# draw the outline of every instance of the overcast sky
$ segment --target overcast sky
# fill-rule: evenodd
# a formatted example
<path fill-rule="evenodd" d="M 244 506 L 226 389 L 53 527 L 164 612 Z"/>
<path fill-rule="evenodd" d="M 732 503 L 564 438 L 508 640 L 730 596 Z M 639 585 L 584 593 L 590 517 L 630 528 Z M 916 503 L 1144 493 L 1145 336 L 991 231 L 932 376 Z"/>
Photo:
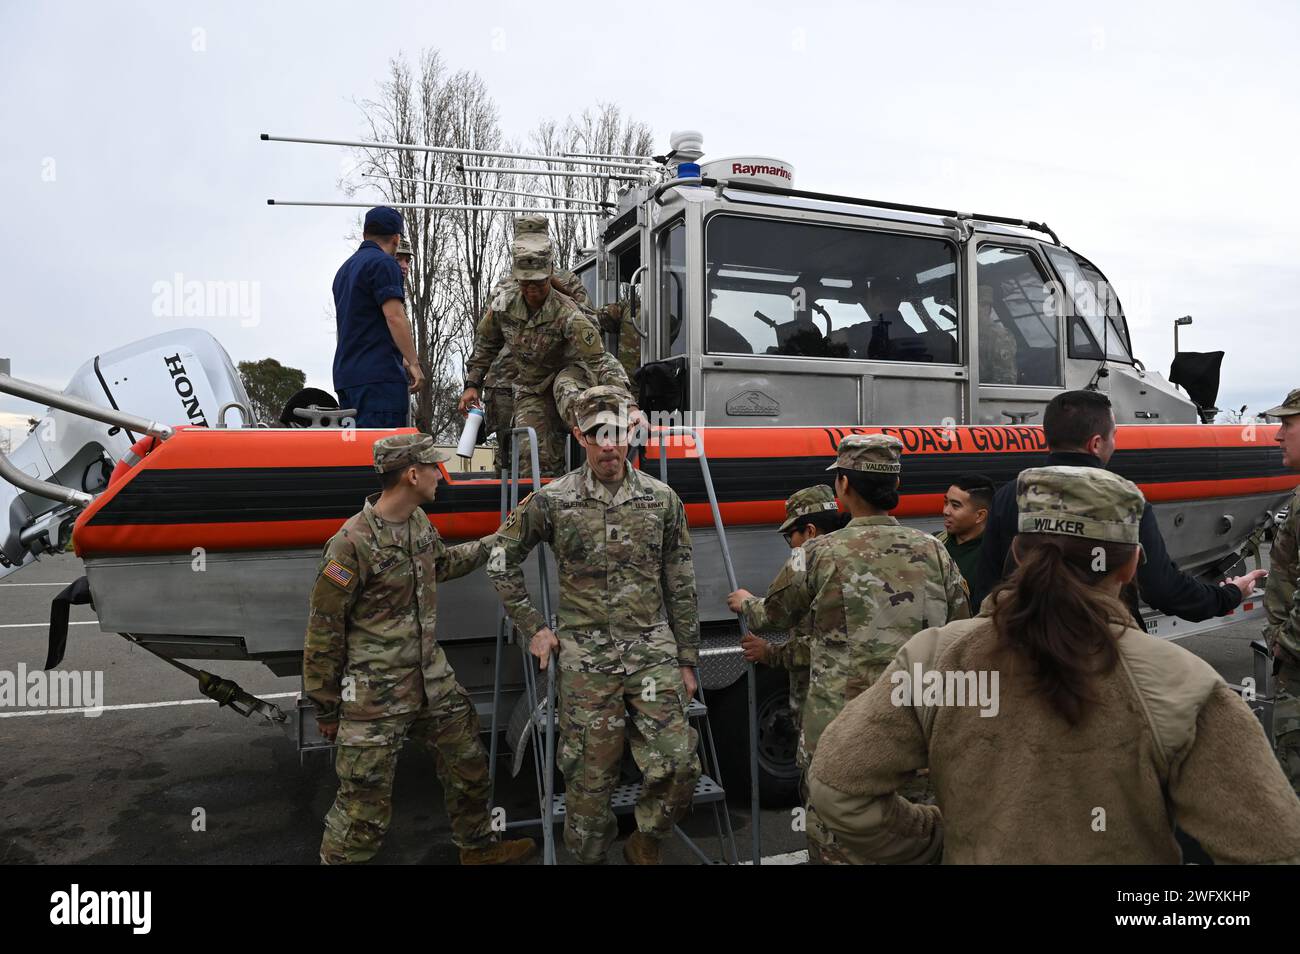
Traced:
<path fill-rule="evenodd" d="M 1300 272 L 1296 159 L 1300 125 L 1300 18 L 1295 4 L 941 3 L 678 5 L 480 2 L 474 3 L 0 3 L 0 185 L 9 226 L 0 233 L 0 267 L 6 287 L 0 318 L 0 356 L 12 357 L 14 373 L 58 389 L 92 355 L 169 328 L 198 324 L 216 335 L 236 361 L 270 356 L 306 371 L 309 383 L 328 388 L 334 339 L 330 282 L 350 247 L 351 210 L 269 208 L 266 198 L 334 199 L 344 150 L 258 141 L 258 133 L 361 139 L 356 99 L 372 95 L 392 56 L 437 47 L 450 68 L 477 70 L 496 99 L 506 136 L 522 137 L 544 116 L 562 117 L 605 99 L 651 126 L 662 149 L 672 129 L 700 129 L 708 156 L 765 153 L 794 163 L 797 187 L 1041 220 L 1105 271 L 1125 303 L 1138 357 L 1167 374 L 1175 316 L 1194 315 L 1183 348 L 1227 351 L 1219 407 L 1267 408 L 1300 383 L 1295 328 Z M 195 321 L 153 316 L 154 285 L 179 273 L 188 280 L 256 282 L 261 322 L 246 328 L 236 317 Z M 33 406 L 0 396 L 0 412 L 30 412 Z"/>

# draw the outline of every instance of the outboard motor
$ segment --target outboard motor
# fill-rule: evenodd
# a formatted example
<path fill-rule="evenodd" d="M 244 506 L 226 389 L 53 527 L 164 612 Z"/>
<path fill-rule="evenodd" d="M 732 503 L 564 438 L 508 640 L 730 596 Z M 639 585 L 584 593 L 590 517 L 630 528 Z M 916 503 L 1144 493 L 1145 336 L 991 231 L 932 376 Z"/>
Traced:
<path fill-rule="evenodd" d="M 57 397 L 66 397 L 70 406 L 78 403 L 143 416 L 166 424 L 213 427 L 226 426 L 226 416 L 235 426 L 252 425 L 250 403 L 240 377 L 226 352 L 211 334 L 197 329 L 182 329 L 153 336 L 95 357 L 80 366 L 63 392 L 44 392 L 51 405 L 32 428 L 26 440 L 7 456 L 8 463 L 26 483 L 41 481 L 63 491 L 60 501 L 0 479 L 0 579 L 44 553 L 65 547 L 80 506 L 70 498 L 88 498 L 105 490 L 114 467 L 144 435 L 117 424 L 105 423 L 54 405 Z M 0 388 L 21 394 L 24 388 Z"/>

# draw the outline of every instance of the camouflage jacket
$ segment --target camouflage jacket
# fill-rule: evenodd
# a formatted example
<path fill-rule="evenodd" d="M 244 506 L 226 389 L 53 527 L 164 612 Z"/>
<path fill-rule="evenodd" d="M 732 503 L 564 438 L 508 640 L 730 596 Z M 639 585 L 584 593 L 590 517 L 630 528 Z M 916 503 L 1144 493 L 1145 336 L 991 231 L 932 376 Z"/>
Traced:
<path fill-rule="evenodd" d="M 810 633 L 802 626 L 796 626 L 785 642 L 771 647 L 767 663 L 772 667 L 789 670 L 810 669 L 811 655 L 809 644 Z"/>
<path fill-rule="evenodd" d="M 991 318 L 980 322 L 979 329 L 980 376 L 982 381 L 1000 384 L 1018 384 L 1018 353 L 1016 340 L 1011 332 L 1002 322 Z"/>
<path fill-rule="evenodd" d="M 531 393 L 545 393 L 557 372 L 572 366 L 582 367 L 594 383 L 616 385 L 630 391 L 630 382 L 616 359 L 605 350 L 600 331 L 592 319 L 573 300 L 553 288 L 538 312 L 530 315 L 524 297 L 517 293 L 508 297 L 501 309 L 493 308 L 476 329 L 474 352 L 466 366 L 466 385 L 479 387 L 503 349 L 510 348 L 509 364 L 497 370 L 498 387 L 510 380 L 518 388 Z"/>
<path fill-rule="evenodd" d="M 803 719 L 801 754 L 811 760 L 821 733 L 848 701 L 865 691 L 890 663 L 900 647 L 918 631 L 970 616 L 967 591 L 959 570 L 946 550 L 933 537 L 900 524 L 890 515 L 854 518 L 845 528 L 817 537 L 795 549 L 762 600 L 762 611 L 771 627 L 790 627 L 809 614 L 810 687 Z M 747 599 L 741 611 L 750 613 L 758 598 Z"/>
<path fill-rule="evenodd" d="M 641 348 L 642 336 L 630 313 L 628 304 L 624 301 L 603 306 L 595 310 L 595 315 L 603 332 L 615 334 L 617 343 L 616 355 L 630 381 L 641 365 Z"/>
<path fill-rule="evenodd" d="M 810 664 L 809 640 L 811 635 L 808 614 L 804 615 L 787 627 L 775 626 L 768 618 L 766 612 L 766 602 L 764 598 L 757 598 L 746 601 L 741 614 L 748 629 L 752 632 L 760 634 L 764 633 L 788 631 L 788 637 L 784 643 L 770 645 L 767 665 L 788 670 L 807 669 Z"/>
<path fill-rule="evenodd" d="M 440 646 L 435 642 L 436 583 L 466 575 L 486 562 L 492 536 L 448 548 L 423 511 L 417 509 L 406 523 L 404 532 L 396 532 L 372 510 L 378 494 L 368 499 L 362 512 L 351 517 L 325 545 L 311 598 L 303 661 L 303 688 L 319 709 L 319 718 L 329 722 L 341 710 L 343 719 L 372 720 L 419 710 L 434 693 L 442 690 L 451 669 Z"/>
<path fill-rule="evenodd" d="M 1291 664 L 1300 664 L 1300 575 L 1300 489 L 1290 500 L 1288 517 L 1277 531 L 1270 549 L 1270 565 L 1265 590 L 1264 603 L 1267 616 L 1265 635 L 1270 646 L 1279 645 L 1289 655 Z"/>
<path fill-rule="evenodd" d="M 489 335 L 494 312 L 507 312 L 512 300 L 520 295 L 518 281 L 512 277 L 508 276 L 497 282 L 493 289 L 487 306 L 476 330 L 476 344 L 479 336 Z M 515 371 L 510 343 L 515 329 L 502 329 L 505 342 L 491 363 L 481 382 L 485 388 L 510 387 L 515 377 Z M 552 277 L 553 288 L 561 292 L 586 312 L 590 312 L 590 301 L 585 288 L 575 273 L 565 270 L 556 270 Z"/>
<path fill-rule="evenodd" d="M 613 497 L 586 464 L 524 499 L 498 532 L 487 570 L 518 630 L 528 639 L 547 623 L 529 600 L 521 563 L 539 542 L 549 543 L 557 561 L 560 584 L 557 635 L 560 641 L 559 662 L 562 670 L 628 674 L 659 664 L 698 666 L 700 629 L 690 536 L 683 504 L 670 487 L 629 466 L 622 483 Z"/>

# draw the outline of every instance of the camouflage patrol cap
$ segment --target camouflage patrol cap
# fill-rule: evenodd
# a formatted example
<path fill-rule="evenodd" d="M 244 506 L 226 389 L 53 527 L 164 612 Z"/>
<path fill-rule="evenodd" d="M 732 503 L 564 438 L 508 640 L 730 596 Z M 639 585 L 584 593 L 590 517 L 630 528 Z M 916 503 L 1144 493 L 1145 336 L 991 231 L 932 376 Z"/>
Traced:
<path fill-rule="evenodd" d="M 402 235 L 399 240 L 399 243 L 395 255 L 413 255 L 412 247 L 405 235 Z"/>
<path fill-rule="evenodd" d="M 612 385 L 601 385 L 584 390 L 575 401 L 574 412 L 580 430 L 585 433 L 601 425 L 608 425 L 621 430 L 627 429 L 629 425 L 630 408 L 633 402 L 632 396 L 623 388 Z"/>
<path fill-rule="evenodd" d="M 901 472 L 901 453 L 903 446 L 899 439 L 885 434 L 847 435 L 839 442 L 837 460 L 826 470 L 834 470 L 838 468 L 874 473 L 897 474 Z"/>
<path fill-rule="evenodd" d="M 1300 414 L 1300 387 L 1291 391 L 1280 405 L 1263 412 L 1266 415 L 1276 417 L 1283 417 Z"/>
<path fill-rule="evenodd" d="M 432 437 L 427 434 L 415 433 L 386 436 L 374 442 L 373 449 L 373 459 L 376 472 L 382 474 L 420 463 L 433 464 L 449 460 L 450 454 L 435 447 Z"/>
<path fill-rule="evenodd" d="M 516 238 L 526 234 L 539 234 L 544 236 L 548 235 L 549 225 L 546 216 L 540 213 L 528 213 L 516 217 L 514 221 L 514 233 Z"/>
<path fill-rule="evenodd" d="M 512 256 L 513 260 L 512 277 L 520 281 L 534 281 L 548 278 L 552 274 L 553 258 L 553 249 L 549 238 L 542 234 L 526 233 L 517 237 L 512 245 Z"/>
<path fill-rule="evenodd" d="M 1114 473 L 1095 467 L 1058 466 L 1028 469 L 1020 474 L 1017 482 L 1018 530 L 1023 533 L 1050 533 L 1121 544 L 1139 544 L 1139 524 L 1145 508 L 1144 497 L 1136 485 Z"/>
<path fill-rule="evenodd" d="M 785 534 L 797 525 L 799 518 L 815 515 L 820 513 L 837 511 L 838 507 L 833 489 L 827 485 L 818 485 L 798 490 L 785 501 L 787 518 L 778 531 Z"/>

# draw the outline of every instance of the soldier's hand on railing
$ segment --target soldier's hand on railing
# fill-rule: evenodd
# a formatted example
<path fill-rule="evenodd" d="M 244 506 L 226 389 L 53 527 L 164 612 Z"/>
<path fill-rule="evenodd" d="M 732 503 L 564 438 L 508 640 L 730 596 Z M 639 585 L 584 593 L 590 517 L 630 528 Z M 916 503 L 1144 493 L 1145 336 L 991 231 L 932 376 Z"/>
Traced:
<path fill-rule="evenodd" d="M 469 409 L 473 406 L 477 406 L 480 402 L 480 393 L 478 389 L 471 386 L 467 386 L 460 397 L 457 407 L 458 412 L 463 416 L 467 415 Z"/>
<path fill-rule="evenodd" d="M 539 660 L 540 668 L 545 671 L 548 667 L 551 654 L 558 651 L 559 647 L 558 639 L 553 631 L 548 627 L 543 627 L 531 638 L 529 648 L 531 653 Z"/>
<path fill-rule="evenodd" d="M 335 742 L 339 728 L 339 721 L 333 721 L 327 722 L 325 721 L 317 720 L 318 730 L 323 737 L 330 742 Z"/>
<path fill-rule="evenodd" d="M 734 613 L 740 613 L 744 601 L 754 595 L 749 591 L 744 589 L 738 589 L 727 596 L 727 604 L 730 610 Z"/>
<path fill-rule="evenodd" d="M 693 667 L 682 666 L 680 669 L 686 693 L 686 700 L 688 701 L 694 697 L 698 689 L 698 682 Z"/>
<path fill-rule="evenodd" d="M 771 645 L 767 640 L 747 632 L 741 640 L 742 653 L 746 661 L 767 664 L 770 657 Z"/>

